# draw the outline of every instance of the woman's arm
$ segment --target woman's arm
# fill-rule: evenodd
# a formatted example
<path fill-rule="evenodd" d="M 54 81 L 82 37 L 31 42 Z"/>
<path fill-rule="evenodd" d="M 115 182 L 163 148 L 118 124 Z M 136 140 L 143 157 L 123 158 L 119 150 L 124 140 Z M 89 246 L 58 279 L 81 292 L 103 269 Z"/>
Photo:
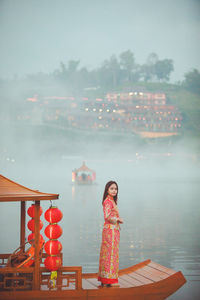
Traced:
<path fill-rule="evenodd" d="M 104 217 L 105 221 L 107 221 L 113 224 L 116 224 L 117 223 L 119 218 L 117 218 L 116 213 L 113 213 L 113 203 L 112 205 L 111 201 L 105 201 L 104 204 L 103 209 L 104 213 Z"/>

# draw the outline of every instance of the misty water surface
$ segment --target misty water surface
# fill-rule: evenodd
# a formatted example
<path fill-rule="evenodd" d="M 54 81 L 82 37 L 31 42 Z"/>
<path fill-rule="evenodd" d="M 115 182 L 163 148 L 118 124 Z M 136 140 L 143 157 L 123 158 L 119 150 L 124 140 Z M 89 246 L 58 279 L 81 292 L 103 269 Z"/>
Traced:
<path fill-rule="evenodd" d="M 45 192 L 60 193 L 60 199 L 53 202 L 63 211 L 64 217 L 60 224 L 63 229 L 63 234 L 60 240 L 63 245 L 64 265 L 81 265 L 84 272 L 97 272 L 103 222 L 103 217 L 101 201 L 105 183 L 111 179 L 117 180 L 119 187 L 119 210 L 124 223 L 121 227 L 120 256 L 120 268 L 124 268 L 149 258 L 156 262 L 176 270 L 181 270 L 189 282 L 169 299 L 195 299 L 200 291 L 198 282 L 192 280 L 198 280 L 200 272 L 200 257 L 199 232 L 200 222 L 199 213 L 200 209 L 199 196 L 199 171 L 195 164 L 188 162 L 173 161 L 156 159 L 136 162 L 135 157 L 115 157 L 107 159 L 102 156 L 98 158 L 88 158 L 85 163 L 97 172 L 97 184 L 93 186 L 71 186 L 71 171 L 82 164 L 84 157 L 66 155 L 48 159 L 42 163 L 35 161 L 34 165 L 29 163 L 16 169 L 13 164 L 6 168 L 4 175 L 31 188 Z M 12 252 L 19 244 L 19 204 L 11 203 L 9 204 L 1 204 L 1 227 L 7 230 L 1 230 L 1 253 Z M 40 203 L 45 211 L 50 205 L 49 201 Z M 45 227 L 47 223 L 42 216 Z"/>

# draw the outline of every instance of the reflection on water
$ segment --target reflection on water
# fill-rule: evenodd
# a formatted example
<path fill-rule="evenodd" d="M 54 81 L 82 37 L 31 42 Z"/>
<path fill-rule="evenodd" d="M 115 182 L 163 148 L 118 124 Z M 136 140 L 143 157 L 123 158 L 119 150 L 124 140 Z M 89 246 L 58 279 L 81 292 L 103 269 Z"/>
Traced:
<path fill-rule="evenodd" d="M 63 164 L 57 164 L 51 172 L 44 167 L 37 178 L 30 175 L 19 178 L 17 173 L 10 177 L 23 184 L 42 191 L 60 193 L 60 200 L 55 202 L 63 212 L 64 217 L 60 224 L 63 229 L 63 235 L 59 240 L 63 243 L 64 265 L 82 265 L 84 272 L 97 272 L 103 222 L 102 201 L 104 186 L 108 180 L 113 179 L 119 183 L 119 212 L 125 223 L 121 226 L 120 255 L 120 268 L 124 268 L 149 258 L 156 262 L 176 270 L 181 270 L 188 281 L 186 285 L 168 299 L 198 299 L 197 295 L 200 294 L 200 282 L 195 280 L 200 280 L 200 220 L 199 181 L 195 181 L 180 169 L 178 177 L 176 174 L 152 171 L 147 168 L 139 172 L 136 166 L 124 161 L 120 163 L 91 161 L 90 166 L 97 171 L 97 185 L 75 186 L 71 184 L 71 171 L 74 166 L 72 161 L 67 161 Z M 1 204 L 3 215 L 0 222 L 1 227 L 6 223 L 6 234 L 1 231 L 1 242 L 8 234 L 11 238 L 5 243 L 1 243 L 1 253 L 10 252 L 18 247 L 19 240 L 16 228 L 19 224 L 19 206 L 13 202 L 12 205 Z M 40 203 L 44 209 L 48 209 L 49 203 L 45 201 Z M 42 219 L 46 225 L 44 218 Z"/>

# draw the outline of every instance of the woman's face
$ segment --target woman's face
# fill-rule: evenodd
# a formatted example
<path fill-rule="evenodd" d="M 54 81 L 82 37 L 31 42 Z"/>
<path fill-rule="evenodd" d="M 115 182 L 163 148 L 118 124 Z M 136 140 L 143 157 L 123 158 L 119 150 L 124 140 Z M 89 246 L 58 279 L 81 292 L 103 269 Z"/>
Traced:
<path fill-rule="evenodd" d="M 112 183 L 108 189 L 108 194 L 113 197 L 116 196 L 118 191 L 117 186 L 114 182 L 113 185 Z"/>

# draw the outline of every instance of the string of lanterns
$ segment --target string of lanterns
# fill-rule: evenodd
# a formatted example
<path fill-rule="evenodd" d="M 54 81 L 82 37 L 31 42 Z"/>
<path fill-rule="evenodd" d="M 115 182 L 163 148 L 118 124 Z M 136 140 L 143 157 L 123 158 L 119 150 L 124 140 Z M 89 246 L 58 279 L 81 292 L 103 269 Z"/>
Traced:
<path fill-rule="evenodd" d="M 32 253 L 32 257 L 29 257 L 29 259 L 24 266 L 29 267 L 34 264 L 34 248 L 33 248 L 35 237 L 35 219 L 34 221 L 35 213 L 35 205 L 33 204 L 28 208 L 27 212 L 28 214 L 31 218 L 28 222 L 27 226 L 28 228 L 31 232 L 28 236 L 28 240 L 29 242 L 32 246 L 29 251 Z M 41 249 L 44 243 L 44 240 L 42 235 L 40 234 L 39 244 Z M 40 221 L 39 226 L 39 230 L 41 230 L 43 226 L 43 224 L 41 220 Z M 41 217 L 43 211 L 41 207 L 40 206 L 40 211 L 39 213 Z"/>
<path fill-rule="evenodd" d="M 51 206 L 47 210 L 44 215 L 46 221 L 49 222 L 44 231 L 45 235 L 49 240 L 45 243 L 44 248 L 48 256 L 45 258 L 44 263 L 45 267 L 51 272 L 51 280 L 53 283 L 53 287 L 55 287 L 55 281 L 57 278 L 57 271 L 62 264 L 62 262 L 60 254 L 62 250 L 62 244 L 58 239 L 62 234 L 62 230 L 61 226 L 56 223 L 60 222 L 63 216 L 62 212 L 55 206 Z M 28 240 L 31 245 L 34 245 L 35 233 L 35 222 L 34 218 L 35 214 L 35 204 L 33 204 L 28 208 L 27 213 L 32 218 L 28 221 L 27 226 L 31 232 L 28 236 Z M 43 245 L 44 241 L 43 237 L 40 233 L 40 246 Z M 40 219 L 39 224 L 39 230 L 43 229 L 43 223 Z M 39 214 L 41 218 L 43 212 L 42 208 L 40 206 L 39 210 L 40 210 Z M 30 265 L 33 264 L 34 260 L 30 260 Z"/>
<path fill-rule="evenodd" d="M 35 238 L 35 232 L 34 234 L 35 228 L 35 222 L 34 218 L 35 214 L 35 205 L 33 204 L 28 208 L 27 212 L 28 214 L 31 218 L 28 222 L 27 226 L 28 228 L 32 233 L 31 232 L 28 236 L 28 240 L 30 244 L 32 244 Z M 41 230 L 43 227 L 43 223 L 40 219 L 39 229 Z M 40 233 L 40 241 L 43 241 L 44 240 L 42 235 Z M 40 208 L 40 216 L 42 215 L 43 211 L 41 207 Z"/>
<path fill-rule="evenodd" d="M 44 249 L 45 247 L 45 251 L 48 255 L 45 260 L 44 264 L 47 269 L 51 271 L 51 279 L 53 283 L 53 287 L 55 287 L 55 281 L 57 278 L 57 271 L 62 264 L 60 253 L 62 249 L 62 245 L 60 241 L 56 240 L 62 235 L 62 228 L 57 223 L 62 219 L 63 215 L 61 211 L 55 206 L 50 206 L 50 207 L 45 213 L 45 218 L 49 223 L 49 224 L 45 229 L 45 234 L 48 239 L 49 237 L 49 239 L 45 244 Z"/>

